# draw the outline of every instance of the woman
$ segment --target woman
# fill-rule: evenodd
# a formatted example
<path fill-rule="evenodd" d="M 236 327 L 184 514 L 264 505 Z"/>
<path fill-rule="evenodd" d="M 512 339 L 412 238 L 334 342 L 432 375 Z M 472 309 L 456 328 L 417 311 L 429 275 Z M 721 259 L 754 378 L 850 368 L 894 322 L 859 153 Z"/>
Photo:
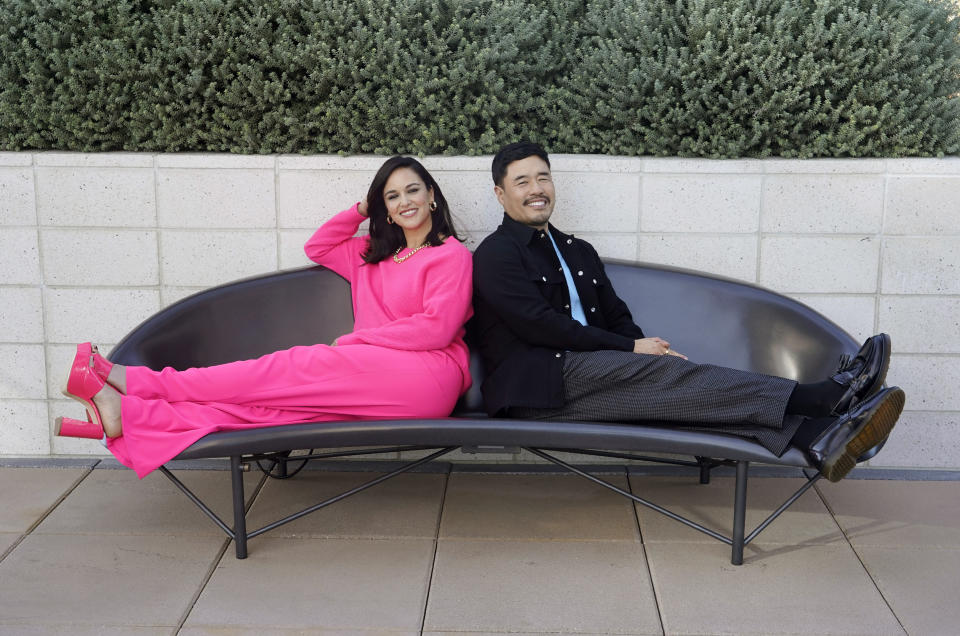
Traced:
<path fill-rule="evenodd" d="M 383 164 L 370 186 L 366 199 L 328 220 L 306 243 L 305 252 L 312 259 L 350 280 L 355 318 L 354 332 L 340 336 L 332 345 L 299 346 L 251 360 L 181 371 L 112 365 L 88 343 L 79 344 L 65 393 L 85 404 L 91 421 L 57 418 L 57 435 L 106 438 L 109 450 L 142 478 L 208 433 L 269 425 L 350 419 L 440 417 L 448 415 L 471 382 L 463 325 L 472 313 L 472 257 L 456 235 L 446 201 L 433 177 L 412 157 L 392 157 Z M 353 237 L 361 223 L 369 217 L 369 237 Z"/>

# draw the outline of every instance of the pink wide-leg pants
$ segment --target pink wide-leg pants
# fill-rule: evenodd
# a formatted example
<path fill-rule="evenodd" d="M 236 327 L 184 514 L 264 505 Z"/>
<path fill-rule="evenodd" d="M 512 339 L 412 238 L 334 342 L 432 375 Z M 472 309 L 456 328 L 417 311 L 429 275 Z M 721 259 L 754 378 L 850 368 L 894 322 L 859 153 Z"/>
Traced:
<path fill-rule="evenodd" d="M 142 477 L 171 459 L 200 438 L 211 432 L 306 422 L 380 418 L 445 417 L 452 411 L 464 383 L 460 366 L 443 351 L 405 351 L 359 344 L 332 347 L 325 345 L 302 346 L 269 354 L 257 359 L 179 371 L 168 368 L 158 372 L 144 367 L 127 367 L 127 394 L 121 399 L 123 435 L 107 441 L 109 450 L 125 465 Z"/>

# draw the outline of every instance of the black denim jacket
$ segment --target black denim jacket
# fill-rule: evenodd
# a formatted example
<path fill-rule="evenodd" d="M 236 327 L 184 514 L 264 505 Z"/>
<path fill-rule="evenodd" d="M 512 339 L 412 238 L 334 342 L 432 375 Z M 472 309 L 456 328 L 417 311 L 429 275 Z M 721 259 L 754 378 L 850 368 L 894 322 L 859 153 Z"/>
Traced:
<path fill-rule="evenodd" d="M 508 407 L 557 407 L 563 404 L 563 359 L 566 351 L 589 351 L 609 349 L 631 351 L 635 339 L 644 337 L 641 328 L 635 324 L 627 306 L 615 293 L 597 253 L 590 244 L 549 226 L 549 230 L 570 270 L 588 322 L 585 327 L 571 317 L 569 293 L 563 273 L 549 237 L 545 233 L 515 221 L 504 214 L 504 220 L 497 230 L 485 239 L 474 253 L 474 317 L 470 326 L 473 342 L 480 348 L 487 374 L 481 389 L 489 415 L 503 415 Z"/>

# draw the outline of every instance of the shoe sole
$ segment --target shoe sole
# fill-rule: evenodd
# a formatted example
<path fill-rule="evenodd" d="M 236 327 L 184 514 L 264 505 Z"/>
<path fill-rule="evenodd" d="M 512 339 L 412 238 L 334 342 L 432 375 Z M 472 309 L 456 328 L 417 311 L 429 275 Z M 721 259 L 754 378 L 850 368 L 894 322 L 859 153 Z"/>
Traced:
<path fill-rule="evenodd" d="M 837 482 L 844 478 L 856 465 L 858 458 L 885 439 L 890 434 L 902 411 L 905 403 L 905 394 L 900 388 L 894 388 L 889 393 L 873 410 L 845 446 L 824 462 L 821 472 L 830 482 Z"/>

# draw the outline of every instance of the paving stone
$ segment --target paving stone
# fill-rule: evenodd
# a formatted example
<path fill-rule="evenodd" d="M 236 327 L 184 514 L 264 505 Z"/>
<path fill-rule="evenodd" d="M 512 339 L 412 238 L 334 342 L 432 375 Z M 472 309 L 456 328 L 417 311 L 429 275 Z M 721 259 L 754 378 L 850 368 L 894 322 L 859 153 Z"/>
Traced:
<path fill-rule="evenodd" d="M 4 624 L 24 623 L 58 630 L 69 624 L 88 631 L 103 626 L 166 626 L 168 632 L 183 616 L 224 542 L 220 537 L 68 535 L 34 535 L 27 536 L 0 564 L 0 616 Z"/>
<path fill-rule="evenodd" d="M 444 475 L 404 474 L 271 531 L 271 535 L 309 537 L 364 537 L 368 538 L 409 537 L 432 538 L 436 536 L 445 479 Z M 352 472 L 304 471 L 291 480 L 269 480 L 249 513 L 248 528 L 256 528 L 340 494 L 380 476 L 376 473 Z"/>
<path fill-rule="evenodd" d="M 207 629 L 218 626 L 228 631 L 235 628 L 267 630 L 286 629 L 317 630 L 352 630 L 415 631 L 419 629 L 423 614 L 434 544 L 431 540 L 409 539 L 378 540 L 358 539 L 294 539 L 270 536 L 252 541 L 248 559 L 238 560 L 225 555 L 187 619 L 185 627 L 191 629 Z"/>
<path fill-rule="evenodd" d="M 768 549 L 762 554 L 748 556 L 740 567 L 729 562 L 729 547 L 720 544 L 680 543 L 656 543 L 646 545 L 653 583 L 659 600 L 665 634 L 735 634 L 739 635 L 812 634 L 903 635 L 903 631 L 851 548 L 844 544 L 789 546 Z"/>
<path fill-rule="evenodd" d="M 848 480 L 835 483 L 819 482 L 817 486 L 852 544 L 856 547 L 924 547 L 960 549 L 960 481 L 929 482 L 923 481 Z"/>
<path fill-rule="evenodd" d="M 273 636 L 380 636 L 421 636 L 418 630 L 411 631 L 397 630 L 375 630 L 340 628 L 327 629 L 314 627 L 310 628 L 261 627 L 249 628 L 232 625 L 228 627 L 215 626 L 197 627 L 187 627 L 177 631 L 177 636 L 262 636 L 266 634 Z"/>
<path fill-rule="evenodd" d="M 0 556 L 1 556 L 23 536 L 19 533 L 0 532 Z"/>
<path fill-rule="evenodd" d="M 954 636 L 960 623 L 960 603 L 958 603 L 957 580 L 960 569 L 960 549 L 941 550 L 921 549 L 898 546 L 878 548 L 860 547 L 857 551 L 882 594 L 909 634 L 929 636 Z M 904 573 L 914 573 L 908 576 Z"/>
<path fill-rule="evenodd" d="M 44 623 L 40 624 L 18 623 L 7 623 L 0 619 L 0 634 L 15 634 L 19 636 L 55 636 L 59 635 L 68 636 L 170 636 L 170 626 L 149 626 L 127 625 L 118 626 L 101 623 L 93 623 L 85 625 L 80 625 L 70 622 L 59 624 Z"/>
<path fill-rule="evenodd" d="M 552 633 L 557 632 L 573 633 L 594 632 L 610 634 L 661 634 L 656 602 L 651 587 L 641 545 L 629 541 L 516 541 L 450 539 L 439 542 L 424 631 Z"/>
<path fill-rule="evenodd" d="M 54 534 L 89 533 L 119 535 L 225 536 L 222 531 L 162 474 L 156 471 L 140 481 L 132 470 L 94 470 L 53 513 L 36 529 L 35 534 Z M 232 497 L 229 471 L 183 470 L 174 474 L 217 514 L 229 526 L 233 526 Z M 248 501 L 252 498 L 255 486 L 261 476 L 257 471 L 244 474 L 245 493 Z"/>
<path fill-rule="evenodd" d="M 638 536 L 635 519 L 628 499 L 576 476 L 560 475 L 507 475 L 452 473 L 448 484 L 440 533 L 441 538 L 532 539 L 636 540 Z M 621 488 L 626 488 L 626 480 L 621 476 L 606 476 L 605 480 Z"/>
<path fill-rule="evenodd" d="M 455 631 L 426 631 L 422 632 L 423 636 L 501 636 L 504 634 L 520 634 L 541 635 L 545 633 L 541 631 L 518 631 L 514 630 L 506 631 L 468 631 L 459 630 Z M 563 634 L 570 633 L 579 636 L 609 636 L 612 634 L 619 636 L 643 636 L 645 632 L 636 631 L 596 632 L 572 631 L 558 631 L 549 633 Z"/>
<path fill-rule="evenodd" d="M 734 478 L 713 477 L 710 484 L 700 484 L 695 477 L 641 477 L 631 476 L 632 492 L 687 518 L 729 537 L 732 533 L 733 520 Z M 755 545 L 808 545 L 844 541 L 839 528 L 814 490 L 809 490 L 746 547 L 745 555 L 751 554 Z M 748 534 L 805 483 L 804 479 L 758 478 L 748 479 L 746 529 Z M 636 503 L 644 543 L 663 542 L 697 542 L 716 543 L 715 539 Z"/>
<path fill-rule="evenodd" d="M 75 469 L 9 468 L 0 468 L 0 482 L 3 486 L 0 490 L 0 532 L 9 533 L 24 533 L 46 513 L 83 475 L 87 471 Z"/>

